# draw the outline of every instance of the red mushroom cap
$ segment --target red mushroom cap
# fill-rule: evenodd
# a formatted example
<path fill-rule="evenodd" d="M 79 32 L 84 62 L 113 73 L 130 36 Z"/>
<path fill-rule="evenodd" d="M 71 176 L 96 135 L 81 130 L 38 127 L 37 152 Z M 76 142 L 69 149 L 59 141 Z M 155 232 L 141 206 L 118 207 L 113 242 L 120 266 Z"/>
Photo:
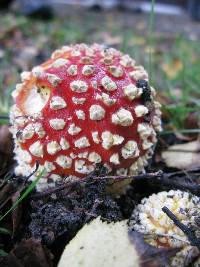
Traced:
<path fill-rule="evenodd" d="M 134 60 L 112 48 L 106 49 L 102 46 L 95 44 L 91 46 L 80 44 L 71 46 L 65 46 L 53 53 L 51 59 L 29 72 L 22 72 L 22 83 L 17 85 L 13 95 L 15 103 L 11 111 L 12 132 L 15 140 L 15 153 L 18 164 L 15 171 L 17 175 L 29 175 L 37 162 L 46 168 L 48 175 L 43 180 L 44 184 L 57 181 L 66 176 L 84 177 L 94 169 L 96 163 L 101 163 L 114 173 L 125 175 L 137 173 L 142 170 L 152 152 L 152 148 L 156 141 L 156 131 L 161 131 L 160 104 L 154 100 L 155 90 L 148 85 L 148 75 L 142 66 L 137 66 Z"/>

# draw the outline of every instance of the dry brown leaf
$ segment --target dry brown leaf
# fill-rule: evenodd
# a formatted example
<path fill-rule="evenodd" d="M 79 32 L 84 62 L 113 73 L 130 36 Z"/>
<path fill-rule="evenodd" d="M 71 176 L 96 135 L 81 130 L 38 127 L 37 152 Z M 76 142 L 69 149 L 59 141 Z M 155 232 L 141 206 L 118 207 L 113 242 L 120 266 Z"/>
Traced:
<path fill-rule="evenodd" d="M 146 39 L 143 37 L 137 36 L 135 36 L 131 38 L 128 43 L 130 45 L 142 45 L 146 44 Z"/>
<path fill-rule="evenodd" d="M 112 35 L 108 32 L 103 32 L 100 34 L 100 38 L 103 42 L 104 43 L 108 45 L 112 45 L 110 46 L 114 45 L 113 46 L 121 44 L 123 40 L 122 41 L 122 37 L 118 35 L 114 36 Z"/>
<path fill-rule="evenodd" d="M 185 169 L 187 170 L 200 167 L 200 142 L 198 141 L 192 141 L 194 142 L 189 142 L 184 144 L 180 144 L 171 146 L 165 151 L 162 152 L 162 158 L 168 167 L 174 167 L 180 169 Z"/>
<path fill-rule="evenodd" d="M 36 267 L 51 267 L 53 266 L 52 261 L 52 254 L 42 245 L 40 241 L 33 238 L 32 238 L 25 240 L 25 239 L 18 243 L 12 251 L 5 257 L 1 257 L 0 262 L 0 266 L 3 267 L 25 267 L 29 266 Z"/>
<path fill-rule="evenodd" d="M 164 63 L 161 65 L 162 69 L 165 73 L 169 79 L 172 79 L 176 77 L 179 72 L 183 69 L 183 64 L 179 59 L 175 59 L 170 63 Z"/>

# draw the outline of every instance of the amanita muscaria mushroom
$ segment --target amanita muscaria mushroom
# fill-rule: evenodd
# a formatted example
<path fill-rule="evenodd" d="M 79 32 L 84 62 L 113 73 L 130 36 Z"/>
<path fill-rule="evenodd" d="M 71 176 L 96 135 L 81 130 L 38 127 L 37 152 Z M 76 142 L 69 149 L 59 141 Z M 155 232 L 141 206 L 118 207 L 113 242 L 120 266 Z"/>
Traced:
<path fill-rule="evenodd" d="M 172 260 L 170 267 L 171 266 L 178 267 L 188 266 L 191 261 L 199 255 L 199 251 L 197 247 L 191 247 L 186 235 L 180 230 L 166 214 L 162 211 L 162 207 L 166 206 L 173 212 L 182 223 L 189 227 L 192 227 L 197 236 L 200 236 L 200 232 L 197 223 L 197 218 L 199 218 L 200 213 L 199 209 L 200 205 L 200 198 L 187 192 L 185 192 L 178 190 L 171 190 L 168 192 L 159 192 L 158 194 L 154 194 L 147 198 L 144 198 L 139 205 L 135 208 L 131 217 L 130 224 L 134 230 L 146 235 L 146 241 L 150 244 L 156 247 L 165 248 L 181 248 L 181 249 Z"/>
<path fill-rule="evenodd" d="M 29 72 L 21 73 L 22 83 L 16 85 L 16 89 L 13 93 L 15 104 L 12 108 L 10 117 L 15 144 L 15 155 L 18 165 L 15 170 L 15 174 L 26 176 L 34 170 L 36 162 L 45 167 L 48 174 L 40 182 L 41 187 L 52 184 L 66 176 L 82 178 L 94 170 L 95 164 L 100 163 L 107 167 L 108 171 L 122 175 L 135 174 L 142 171 L 152 153 L 152 149 L 156 141 L 156 131 L 161 131 L 160 104 L 154 100 L 155 90 L 149 86 L 147 73 L 142 66 L 137 66 L 132 58 L 112 48 L 106 49 L 102 46 L 96 44 L 89 46 L 82 44 L 66 46 L 54 52 L 49 60 L 39 66 L 35 67 Z"/>

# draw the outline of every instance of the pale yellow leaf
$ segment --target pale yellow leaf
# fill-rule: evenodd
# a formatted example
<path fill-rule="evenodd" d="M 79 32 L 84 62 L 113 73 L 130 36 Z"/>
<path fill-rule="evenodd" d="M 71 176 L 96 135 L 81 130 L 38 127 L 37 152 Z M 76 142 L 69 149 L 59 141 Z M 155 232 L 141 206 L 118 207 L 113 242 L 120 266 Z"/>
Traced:
<path fill-rule="evenodd" d="M 173 167 L 181 169 L 186 169 L 186 170 L 195 168 L 200 167 L 200 142 L 198 141 L 192 141 L 194 142 L 189 142 L 184 144 L 180 144 L 171 146 L 165 151 L 162 152 L 162 158 L 168 167 Z"/>

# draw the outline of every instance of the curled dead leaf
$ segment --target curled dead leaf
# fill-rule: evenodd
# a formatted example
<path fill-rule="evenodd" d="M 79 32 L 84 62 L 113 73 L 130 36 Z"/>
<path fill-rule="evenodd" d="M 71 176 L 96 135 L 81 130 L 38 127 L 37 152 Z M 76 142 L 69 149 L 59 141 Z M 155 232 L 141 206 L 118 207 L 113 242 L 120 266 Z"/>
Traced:
<path fill-rule="evenodd" d="M 162 69 L 169 79 L 174 79 L 183 68 L 183 64 L 180 59 L 175 58 L 172 62 L 168 63 L 164 63 L 161 65 Z"/>
<path fill-rule="evenodd" d="M 161 155 L 163 160 L 169 168 L 170 167 L 174 167 L 180 169 L 187 169 L 185 170 L 194 169 L 200 167 L 200 142 L 198 141 L 194 141 L 186 143 L 170 146 L 167 150 L 163 151 Z"/>

